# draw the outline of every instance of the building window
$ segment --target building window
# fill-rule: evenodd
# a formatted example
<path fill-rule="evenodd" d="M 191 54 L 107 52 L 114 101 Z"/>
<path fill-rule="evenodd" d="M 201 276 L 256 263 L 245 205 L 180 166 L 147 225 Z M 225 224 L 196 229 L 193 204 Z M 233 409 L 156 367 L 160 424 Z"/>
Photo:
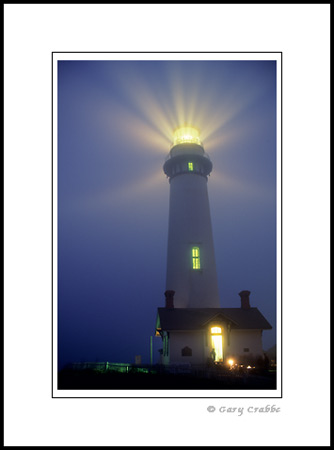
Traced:
<path fill-rule="evenodd" d="M 192 356 L 192 349 L 189 347 L 188 346 L 184 347 L 181 351 L 181 355 L 184 356 Z"/>
<path fill-rule="evenodd" d="M 211 355 L 215 362 L 216 361 L 222 361 L 223 359 L 223 337 L 222 328 L 217 326 L 215 326 L 211 328 L 211 347 L 212 345 Z"/>
<path fill-rule="evenodd" d="M 194 170 L 193 167 L 193 162 L 188 162 L 188 171 L 193 171 Z"/>
<path fill-rule="evenodd" d="M 201 268 L 200 259 L 200 249 L 197 247 L 193 247 L 192 250 L 192 268 L 196 270 Z"/>

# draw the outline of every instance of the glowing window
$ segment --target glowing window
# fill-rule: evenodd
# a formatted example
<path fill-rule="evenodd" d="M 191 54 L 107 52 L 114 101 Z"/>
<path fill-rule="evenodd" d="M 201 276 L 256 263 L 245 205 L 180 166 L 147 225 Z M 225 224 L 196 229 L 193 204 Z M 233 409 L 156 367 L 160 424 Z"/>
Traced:
<path fill-rule="evenodd" d="M 193 247 L 192 250 L 192 259 L 193 269 L 199 269 L 201 268 L 200 263 L 200 251 L 198 247 Z"/>
<path fill-rule="evenodd" d="M 211 334 L 222 334 L 222 329 L 219 327 L 212 327 L 211 330 Z"/>
<path fill-rule="evenodd" d="M 193 171 L 193 162 L 188 162 L 188 171 Z"/>
<path fill-rule="evenodd" d="M 222 328 L 218 327 L 212 327 L 211 330 L 211 342 L 212 350 L 211 354 L 214 356 L 214 360 L 217 361 L 222 361 L 223 359 L 223 343 Z"/>

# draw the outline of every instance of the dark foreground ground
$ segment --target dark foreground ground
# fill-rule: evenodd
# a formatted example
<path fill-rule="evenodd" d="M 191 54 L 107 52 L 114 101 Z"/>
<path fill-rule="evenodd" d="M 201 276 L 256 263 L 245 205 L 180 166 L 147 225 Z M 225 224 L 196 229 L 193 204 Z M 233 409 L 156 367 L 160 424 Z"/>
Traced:
<path fill-rule="evenodd" d="M 262 389 L 266 390 L 271 389 L 276 389 L 276 373 L 267 372 L 250 374 L 228 374 L 230 373 L 216 374 L 208 373 L 203 375 L 181 374 L 172 374 L 155 372 L 145 373 L 121 373 L 109 371 L 98 371 L 90 369 L 80 370 L 64 369 L 58 373 L 58 389 L 80 390 L 85 389 L 132 390 L 159 390 L 168 389 L 173 390 L 178 389 L 182 390 L 201 389 L 234 389 L 238 390 L 243 389 L 253 389 L 257 390 Z"/>

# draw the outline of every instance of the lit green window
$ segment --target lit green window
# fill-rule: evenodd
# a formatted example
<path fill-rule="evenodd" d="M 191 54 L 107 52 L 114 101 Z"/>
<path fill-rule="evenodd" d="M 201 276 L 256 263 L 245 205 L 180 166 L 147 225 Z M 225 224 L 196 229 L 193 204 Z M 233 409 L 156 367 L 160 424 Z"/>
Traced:
<path fill-rule="evenodd" d="M 193 247 L 192 250 L 192 259 L 193 269 L 200 269 L 200 251 L 198 247 Z"/>
<path fill-rule="evenodd" d="M 188 171 L 193 171 L 193 162 L 188 162 Z"/>

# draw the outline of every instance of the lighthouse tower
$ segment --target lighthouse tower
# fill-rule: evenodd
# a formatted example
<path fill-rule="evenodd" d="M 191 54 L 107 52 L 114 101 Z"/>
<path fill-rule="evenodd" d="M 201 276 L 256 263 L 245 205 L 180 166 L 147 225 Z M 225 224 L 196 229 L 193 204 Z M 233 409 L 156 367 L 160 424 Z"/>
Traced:
<path fill-rule="evenodd" d="M 219 308 L 220 306 L 211 221 L 207 185 L 208 176 L 212 169 L 212 164 L 201 143 L 198 130 L 192 127 L 185 126 L 176 130 L 174 134 L 174 141 L 163 167 L 165 173 L 169 179 L 170 187 L 170 193 L 166 287 L 166 291 L 175 291 L 174 298 L 174 308 Z"/>

